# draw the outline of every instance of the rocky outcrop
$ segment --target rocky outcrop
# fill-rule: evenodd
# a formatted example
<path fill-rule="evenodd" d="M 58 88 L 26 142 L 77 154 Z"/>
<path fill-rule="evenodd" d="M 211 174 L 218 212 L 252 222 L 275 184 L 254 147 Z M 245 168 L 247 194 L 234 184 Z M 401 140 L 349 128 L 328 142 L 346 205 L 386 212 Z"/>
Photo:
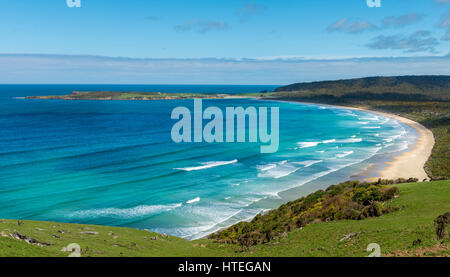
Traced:
<path fill-rule="evenodd" d="M 447 228 L 450 223 L 450 213 L 448 212 L 444 214 L 437 217 L 434 221 L 434 225 L 436 230 L 437 240 L 441 240 L 445 238 L 448 234 L 447 232 Z"/>

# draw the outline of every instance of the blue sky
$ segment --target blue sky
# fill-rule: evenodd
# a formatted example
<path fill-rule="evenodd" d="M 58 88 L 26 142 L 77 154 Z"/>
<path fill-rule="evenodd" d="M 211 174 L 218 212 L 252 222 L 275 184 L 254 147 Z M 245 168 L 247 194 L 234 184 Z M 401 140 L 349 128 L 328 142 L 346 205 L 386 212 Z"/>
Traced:
<path fill-rule="evenodd" d="M 394 63 L 391 57 L 422 57 L 415 59 L 410 58 L 397 61 L 415 63 L 408 72 L 408 66 L 398 71 L 405 74 L 424 74 L 420 65 L 428 67 L 433 73 L 450 74 L 444 65 L 438 72 L 431 67 L 438 61 L 448 65 L 450 44 L 450 0 L 381 0 L 382 8 L 369 8 L 364 0 L 263 0 L 255 1 L 217 0 L 81 0 L 82 8 L 68 8 L 65 0 L 4 0 L 0 12 L 0 73 L 8 74 L 0 77 L 2 83 L 20 82 L 114 82 L 119 74 L 121 82 L 140 83 L 189 83 L 193 81 L 204 83 L 270 83 L 302 81 L 357 76 L 359 72 L 368 70 L 372 58 L 384 59 L 385 69 L 376 67 L 376 74 L 383 75 L 391 72 L 388 60 Z M 344 71 L 356 70 L 354 75 L 330 70 L 324 74 L 317 69 L 315 74 L 308 74 L 306 61 L 311 60 L 318 68 L 328 61 L 336 64 L 336 59 L 347 62 L 352 58 L 365 58 Z M 96 72 L 94 68 L 101 68 L 100 74 L 111 74 L 111 79 L 84 76 L 87 71 Z M 158 59 L 164 59 L 165 76 L 155 70 L 162 63 Z M 212 77 L 207 57 L 216 59 Z M 41 76 L 31 69 L 43 70 L 50 76 Z M 428 59 L 426 65 L 421 58 L 435 56 L 441 59 Z M 198 71 L 187 73 L 190 65 Z M 131 64 L 127 64 L 126 59 L 114 59 L 114 57 L 126 57 Z M 236 62 L 240 67 L 240 76 L 236 72 Z M 133 67 L 133 71 L 126 72 L 126 66 Z M 253 76 L 244 69 L 258 73 Z M 290 78 L 280 78 L 283 73 Z M 241 74 L 248 75 L 248 82 Z M 106 59 L 111 66 L 104 65 Z M 299 70 L 293 63 L 303 68 Z M 100 59 L 94 56 L 109 57 Z M 284 61 L 286 70 L 281 65 Z"/>

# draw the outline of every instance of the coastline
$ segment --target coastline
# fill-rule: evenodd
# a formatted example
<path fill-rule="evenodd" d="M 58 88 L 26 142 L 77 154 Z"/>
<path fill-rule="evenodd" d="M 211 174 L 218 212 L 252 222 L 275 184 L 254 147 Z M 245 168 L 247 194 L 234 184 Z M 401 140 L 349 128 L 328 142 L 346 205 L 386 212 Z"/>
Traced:
<path fill-rule="evenodd" d="M 360 107 L 355 107 L 296 101 L 262 98 L 254 97 L 255 100 L 263 100 L 310 104 L 352 110 L 357 110 L 390 118 L 409 126 L 417 132 L 417 138 L 414 144 L 410 146 L 407 150 L 403 151 L 398 155 L 394 156 L 383 155 L 383 160 L 370 166 L 375 170 L 363 170 L 355 172 L 352 176 L 357 176 L 361 177 L 352 179 L 369 182 L 375 182 L 381 179 L 397 179 L 401 178 L 406 179 L 413 178 L 417 178 L 420 182 L 424 180 L 431 180 L 424 170 L 424 166 L 431 154 L 435 142 L 433 133 L 428 129 L 419 123 L 409 119 L 393 114 L 376 111 Z M 346 177 L 340 180 L 338 179 L 343 176 L 336 176 L 336 172 L 332 172 L 331 175 L 328 174 L 295 187 L 278 192 L 279 200 L 267 199 L 262 199 L 254 203 L 253 205 L 262 207 L 273 204 L 273 202 L 284 203 L 295 200 L 303 196 L 313 193 L 319 189 L 327 187 L 335 183 L 343 182 L 350 179 Z M 227 225 L 211 233 L 214 233 L 232 226 L 237 223 Z M 256 215 L 244 220 L 245 221 L 251 221 Z M 346 169 L 355 170 L 354 165 Z M 210 234 L 199 237 L 202 238 L 207 238 Z M 338 180 L 334 182 L 329 180 L 330 178 L 334 180 Z M 343 171 L 345 169 L 341 169 L 337 172 Z M 194 240 L 199 238 L 194 236 Z M 273 209 L 265 209 L 267 211 Z"/>
<path fill-rule="evenodd" d="M 392 114 L 370 110 L 360 109 L 362 110 L 378 114 L 392 118 L 411 127 L 419 134 L 415 144 L 411 150 L 403 152 L 401 155 L 397 156 L 391 161 L 385 163 L 387 167 L 379 172 L 379 178 L 385 179 L 410 178 L 416 178 L 420 181 L 429 180 L 429 177 L 425 171 L 424 167 L 432 152 L 435 142 L 433 133 L 428 129 L 419 123 L 409 119 Z"/>
<path fill-rule="evenodd" d="M 317 103 L 311 103 L 298 101 L 294 101 L 264 98 L 252 97 L 245 96 L 240 98 L 248 98 L 264 100 L 311 104 L 323 106 L 327 106 L 351 110 L 359 110 L 374 114 L 377 114 L 394 119 L 413 128 L 417 132 L 418 136 L 414 144 L 406 150 L 398 155 L 393 157 L 391 161 L 384 161 L 377 164 L 385 167 L 382 169 L 377 168 L 377 178 L 372 174 L 370 179 L 367 174 L 360 174 L 361 178 L 357 178 L 362 181 L 375 181 L 379 178 L 385 179 L 410 178 L 416 178 L 420 181 L 428 178 L 423 167 L 430 155 L 434 145 L 434 137 L 431 131 L 430 131 L 420 124 L 414 121 L 392 114 L 380 112 L 359 107 L 355 107 L 332 105 Z M 311 191 L 305 191 L 310 188 L 307 186 L 301 186 L 301 193 L 294 193 L 300 188 L 294 188 L 281 191 L 279 195 L 283 202 L 288 202 L 284 200 L 294 200 L 302 196 L 315 191 L 320 188 L 311 186 Z M 334 184 L 334 180 L 331 182 L 325 182 L 327 186 Z M 262 200 L 254 205 L 258 205 L 262 202 L 272 201 L 270 200 Z M 222 228 L 227 228 L 237 223 L 237 222 L 230 224 Z M 251 220 L 255 216 L 251 216 L 244 220 Z M 316 182 L 314 179 L 311 183 Z M 224 99 L 231 99 L 226 97 Z"/>
<path fill-rule="evenodd" d="M 394 114 L 372 110 L 361 107 L 356 107 L 306 102 L 285 100 L 273 99 L 273 100 L 278 101 L 298 103 L 313 104 L 346 109 L 362 111 L 380 115 L 386 117 L 391 118 L 409 126 L 417 132 L 418 136 L 414 146 L 397 156 L 394 156 L 392 160 L 384 163 L 384 168 L 378 171 L 377 176 L 363 179 L 363 181 L 375 181 L 379 179 L 417 178 L 419 181 L 430 180 L 424 168 L 425 164 L 431 155 L 435 142 L 434 136 L 431 130 L 428 129 L 419 123 L 414 121 Z M 262 100 L 269 100 L 262 98 L 258 98 Z"/>
<path fill-rule="evenodd" d="M 416 178 L 420 180 L 430 180 L 423 167 L 431 155 L 435 142 L 434 136 L 432 132 L 422 125 L 414 121 L 394 114 L 372 110 L 362 107 L 357 107 L 327 104 L 270 98 L 256 97 L 239 95 L 221 94 L 213 94 L 203 98 L 210 99 L 231 99 L 250 98 L 259 100 L 280 101 L 285 102 L 300 103 L 320 105 L 346 109 L 353 110 L 358 110 L 380 115 L 391 118 L 409 126 L 418 133 L 418 137 L 414 146 L 406 151 L 395 157 L 390 161 L 384 163 L 384 168 L 378 171 L 377 176 L 364 178 L 364 173 L 360 174 L 363 178 L 362 180 L 372 181 L 380 179 Z M 161 93 L 147 93 L 137 97 L 133 94 L 131 98 L 113 99 L 110 94 L 113 92 L 78 92 L 74 91 L 71 95 L 55 96 L 29 96 L 25 99 L 51 99 L 74 100 L 163 100 L 190 99 L 198 97 L 197 95 L 188 95 L 188 98 L 176 94 L 172 95 Z M 95 97 L 91 99 L 75 98 L 84 95 Z M 100 98 L 97 94 L 99 93 L 103 95 Z M 118 94 L 125 94 L 123 93 L 115 93 Z"/>
<path fill-rule="evenodd" d="M 391 118 L 409 126 L 415 130 L 418 134 L 418 136 L 414 146 L 410 149 L 397 156 L 394 157 L 392 161 L 385 162 L 386 167 L 377 173 L 380 176 L 364 179 L 368 181 L 375 181 L 380 178 L 383 179 L 395 179 L 402 178 L 406 179 L 411 178 L 416 178 L 420 181 L 429 180 L 429 177 L 425 171 L 424 167 L 432 152 L 435 142 L 433 133 L 428 129 L 419 123 L 409 119 L 393 114 L 366 109 L 361 107 L 334 106 L 337 107 L 358 110 L 372 113 Z"/>

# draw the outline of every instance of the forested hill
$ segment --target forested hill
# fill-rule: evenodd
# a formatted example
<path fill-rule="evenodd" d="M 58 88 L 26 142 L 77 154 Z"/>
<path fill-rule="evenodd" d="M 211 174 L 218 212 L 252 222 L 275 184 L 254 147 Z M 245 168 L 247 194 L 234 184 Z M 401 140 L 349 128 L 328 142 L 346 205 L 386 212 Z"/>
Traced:
<path fill-rule="evenodd" d="M 298 83 L 285 86 L 276 89 L 275 92 L 283 92 L 291 96 L 310 97 L 321 95 L 327 95 L 337 97 L 353 97 L 369 99 L 385 99 L 394 100 L 397 98 L 415 100 L 442 100 L 446 101 L 450 100 L 450 76 L 400 76 L 396 77 L 373 77 L 354 79 L 305 83 Z"/>

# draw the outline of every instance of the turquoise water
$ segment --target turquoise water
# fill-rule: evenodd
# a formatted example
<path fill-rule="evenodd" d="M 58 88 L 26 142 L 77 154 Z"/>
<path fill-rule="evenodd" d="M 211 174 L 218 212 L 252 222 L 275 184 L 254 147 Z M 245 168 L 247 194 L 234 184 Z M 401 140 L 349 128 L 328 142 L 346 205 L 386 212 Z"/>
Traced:
<path fill-rule="evenodd" d="M 373 157 L 406 150 L 415 141 L 416 135 L 412 129 L 394 120 L 365 112 L 307 104 L 260 101 L 248 99 L 204 100 L 203 107 L 218 106 L 224 110 L 226 106 L 271 106 L 280 108 L 280 150 L 273 154 L 260 154 L 260 144 L 243 143 L 213 144 L 174 144 L 169 134 L 174 123 L 170 118 L 172 109 L 181 105 L 193 108 L 193 100 L 147 101 L 84 101 L 28 100 L 21 98 L 30 95 L 64 94 L 74 90 L 111 90 L 185 92 L 257 92 L 274 87 L 260 86 L 96 86 L 1 85 L 0 90 L 0 218 L 29 219 L 133 227 L 167 233 L 192 239 L 200 237 L 233 223 L 250 218 L 274 205 L 263 205 L 260 200 L 279 200 L 279 193 L 308 183 L 363 163 Z"/>

